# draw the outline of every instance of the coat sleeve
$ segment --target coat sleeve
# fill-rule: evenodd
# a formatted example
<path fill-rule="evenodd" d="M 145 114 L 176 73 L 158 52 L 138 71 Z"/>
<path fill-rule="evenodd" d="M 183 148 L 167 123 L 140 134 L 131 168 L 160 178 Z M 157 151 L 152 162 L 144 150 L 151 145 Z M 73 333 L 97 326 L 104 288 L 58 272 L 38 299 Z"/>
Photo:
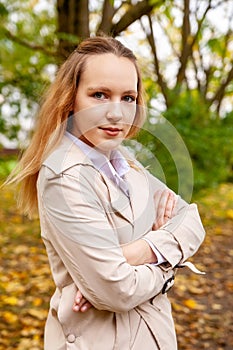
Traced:
<path fill-rule="evenodd" d="M 183 262 L 195 254 L 203 241 L 205 236 L 205 231 L 202 224 L 196 204 L 187 204 L 179 195 L 176 206 L 176 215 L 167 222 L 167 223 L 157 230 L 149 232 L 144 236 L 149 239 L 166 259 L 169 264 L 165 264 L 160 267 L 166 269 L 173 268 L 178 264 Z M 157 190 L 166 188 L 166 186 L 150 174 L 148 174 L 150 183 L 153 193 Z"/>
<path fill-rule="evenodd" d="M 131 266 L 126 262 L 119 244 L 117 234 L 109 222 L 96 190 L 99 180 L 95 178 L 97 172 L 93 169 L 87 173 L 84 166 L 80 165 L 73 168 L 76 173 L 56 175 L 49 169 L 45 167 L 42 171 L 43 185 L 39 184 L 38 198 L 40 210 L 40 216 L 43 238 L 50 242 L 76 285 L 93 306 L 98 309 L 118 312 L 127 311 L 139 305 L 160 293 L 166 281 L 171 277 L 172 271 L 164 271 L 160 268 L 152 265 Z"/>

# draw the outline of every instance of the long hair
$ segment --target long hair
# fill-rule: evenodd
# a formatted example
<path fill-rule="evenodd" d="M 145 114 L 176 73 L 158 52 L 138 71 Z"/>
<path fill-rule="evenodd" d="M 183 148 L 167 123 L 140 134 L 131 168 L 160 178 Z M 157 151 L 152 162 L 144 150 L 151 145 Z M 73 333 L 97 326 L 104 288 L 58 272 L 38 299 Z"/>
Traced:
<path fill-rule="evenodd" d="M 15 183 L 20 185 L 18 200 L 18 206 L 23 212 L 31 217 L 37 209 L 37 190 L 36 185 L 39 171 L 44 160 L 56 145 L 60 142 L 66 128 L 68 118 L 73 109 L 73 105 L 75 100 L 77 89 L 81 75 L 84 70 L 87 58 L 94 55 L 99 55 L 109 53 L 115 54 L 116 56 L 128 58 L 134 65 L 136 69 L 138 78 L 137 86 L 138 94 L 136 102 L 137 108 L 134 123 L 126 137 L 130 137 L 134 136 L 143 123 L 144 119 L 143 106 L 144 106 L 142 82 L 140 71 L 135 57 L 131 50 L 127 48 L 116 39 L 109 37 L 94 37 L 83 40 L 80 44 L 73 52 L 63 64 L 58 71 L 55 80 L 50 87 L 44 96 L 42 102 L 38 115 L 35 131 L 30 144 L 20 160 L 16 168 L 8 178 L 6 183 Z"/>

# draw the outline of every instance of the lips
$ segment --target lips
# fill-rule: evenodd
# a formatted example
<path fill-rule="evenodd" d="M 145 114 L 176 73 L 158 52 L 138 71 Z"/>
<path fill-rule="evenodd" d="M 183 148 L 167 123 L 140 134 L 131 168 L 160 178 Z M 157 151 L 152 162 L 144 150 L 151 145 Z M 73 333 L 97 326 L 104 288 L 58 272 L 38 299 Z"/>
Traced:
<path fill-rule="evenodd" d="M 110 127 L 98 127 L 101 129 L 105 131 L 106 129 L 106 131 L 119 132 L 123 130 L 120 128 L 114 127 L 108 126 Z"/>
<path fill-rule="evenodd" d="M 109 136 L 118 136 L 119 134 L 123 129 L 116 127 L 106 126 L 108 127 L 99 127 L 99 129 L 103 130 L 104 133 Z"/>

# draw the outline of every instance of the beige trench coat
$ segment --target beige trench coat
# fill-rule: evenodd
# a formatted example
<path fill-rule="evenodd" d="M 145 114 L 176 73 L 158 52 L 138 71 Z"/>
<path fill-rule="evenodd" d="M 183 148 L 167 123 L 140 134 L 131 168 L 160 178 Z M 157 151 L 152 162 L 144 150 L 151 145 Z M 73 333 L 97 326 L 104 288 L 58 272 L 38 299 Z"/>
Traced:
<path fill-rule="evenodd" d="M 38 198 L 42 237 L 46 247 L 53 276 L 57 289 L 51 300 L 49 313 L 45 330 L 45 350 L 157 350 L 177 350 L 176 339 L 169 301 L 166 294 L 160 293 L 164 285 L 172 276 L 175 265 L 187 259 L 196 252 L 204 237 L 204 230 L 195 204 L 189 205 L 179 198 L 177 215 L 157 231 L 150 231 L 155 215 L 153 195 L 156 190 L 165 188 L 164 184 L 152 176 L 144 169 L 135 169 L 133 166 L 126 176 L 130 189 L 130 199 L 105 176 L 96 169 L 91 162 L 71 140 L 64 136 L 61 143 L 42 165 L 38 180 Z M 149 238 L 166 258 L 167 263 L 159 267 L 151 264 L 136 266 L 129 265 L 122 254 L 121 245 L 137 239 L 143 236 Z M 77 287 L 94 307 L 85 313 L 73 313 L 72 308 Z"/>

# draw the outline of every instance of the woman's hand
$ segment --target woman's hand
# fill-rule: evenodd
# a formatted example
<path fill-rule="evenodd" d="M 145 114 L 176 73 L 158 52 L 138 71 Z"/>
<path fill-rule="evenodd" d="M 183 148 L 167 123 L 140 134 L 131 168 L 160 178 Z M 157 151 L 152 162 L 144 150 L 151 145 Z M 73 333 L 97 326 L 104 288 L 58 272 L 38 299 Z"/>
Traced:
<path fill-rule="evenodd" d="M 78 290 L 76 294 L 73 306 L 73 310 L 74 312 L 78 312 L 79 311 L 84 312 L 88 310 L 92 307 L 92 305 L 88 300 L 83 297 L 82 293 Z"/>
<path fill-rule="evenodd" d="M 160 228 L 162 226 L 170 219 L 175 215 L 175 208 L 177 200 L 177 196 L 171 191 L 167 189 L 166 190 L 160 191 L 155 192 L 154 197 L 154 202 L 156 215 L 154 223 L 152 227 L 152 230 L 156 230 Z"/>

